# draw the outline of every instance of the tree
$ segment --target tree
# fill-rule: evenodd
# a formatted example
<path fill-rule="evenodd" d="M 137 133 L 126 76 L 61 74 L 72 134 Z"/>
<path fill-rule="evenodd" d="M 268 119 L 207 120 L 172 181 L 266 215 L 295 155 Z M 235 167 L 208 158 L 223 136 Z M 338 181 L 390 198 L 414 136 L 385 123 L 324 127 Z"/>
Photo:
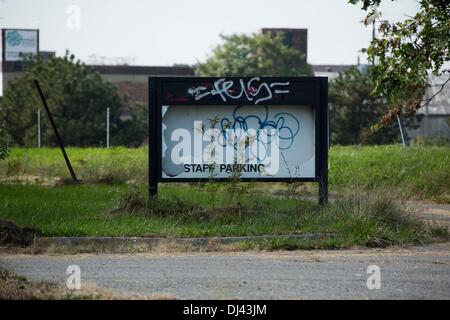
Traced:
<path fill-rule="evenodd" d="M 379 38 L 373 40 L 366 51 L 370 60 L 377 62 L 373 68 L 371 74 L 374 80 L 374 94 L 387 96 L 392 104 L 391 110 L 381 119 L 380 126 L 386 125 L 400 114 L 408 114 L 413 113 L 431 101 L 432 96 L 424 100 L 415 93 L 426 88 L 428 73 L 440 74 L 444 72 L 450 72 L 450 70 L 443 70 L 444 63 L 450 60 L 450 0 L 419 0 L 420 9 L 413 17 L 408 17 L 403 21 L 391 23 L 387 21 L 382 21 L 379 17 Z M 365 22 L 370 23 L 375 17 L 376 11 L 382 0 L 348 0 L 353 4 L 362 4 L 362 9 L 368 12 Z M 450 74 L 448 80 L 444 82 L 439 93 L 450 81 Z"/>
<path fill-rule="evenodd" d="M 221 35 L 223 42 L 214 49 L 212 54 L 203 63 L 199 63 L 196 67 L 197 74 L 203 76 L 291 76 L 310 75 L 311 71 L 309 66 L 301 61 L 304 57 L 299 51 L 283 44 L 283 35 L 279 33 L 275 35 L 267 34 L 261 34 L 243 35 L 233 34 L 228 36 Z"/>
<path fill-rule="evenodd" d="M 23 65 L 24 71 L 20 77 L 10 82 L 0 103 L 0 117 L 6 121 L 7 128 L 13 143 L 21 145 L 35 145 L 37 130 L 36 112 L 42 105 L 33 83 L 33 79 L 38 79 L 45 95 L 50 109 L 62 138 L 67 145 L 94 146 L 103 144 L 105 140 L 106 107 L 110 107 L 110 132 L 112 138 L 120 134 L 126 125 L 120 122 L 120 115 L 122 107 L 121 102 L 114 85 L 102 79 L 100 75 L 91 68 L 83 64 L 72 55 L 67 54 L 63 57 L 54 57 L 45 62 L 35 57 L 24 57 Z M 42 116 L 42 141 L 47 144 L 56 145 L 56 140 L 46 116 Z M 125 144 L 126 139 L 122 139 Z"/>
<path fill-rule="evenodd" d="M 389 109 L 389 105 L 384 97 L 371 95 L 374 88 L 371 78 L 366 74 L 361 72 L 356 68 L 351 68 L 334 79 L 330 82 L 329 91 L 331 140 L 332 144 L 377 144 L 397 142 L 400 137 L 399 128 L 395 121 L 375 132 L 370 132 L 370 126 L 378 120 Z M 414 128 L 418 125 L 415 118 L 410 117 L 404 119 L 404 125 L 410 128 Z"/>
<path fill-rule="evenodd" d="M 141 103 L 136 103 L 130 110 L 131 119 L 120 122 L 119 127 L 119 133 L 113 137 L 111 141 L 113 145 L 125 145 L 133 147 L 141 146 L 148 134 L 147 125 L 147 106 Z"/>

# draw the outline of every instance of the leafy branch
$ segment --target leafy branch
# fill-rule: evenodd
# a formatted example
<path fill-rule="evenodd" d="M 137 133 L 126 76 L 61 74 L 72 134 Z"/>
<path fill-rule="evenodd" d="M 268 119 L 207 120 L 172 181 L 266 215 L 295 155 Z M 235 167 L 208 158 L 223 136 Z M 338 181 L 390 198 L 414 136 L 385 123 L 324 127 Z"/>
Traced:
<path fill-rule="evenodd" d="M 379 37 L 373 40 L 365 51 L 371 61 L 378 61 L 371 69 L 370 73 L 375 85 L 373 94 L 386 96 L 391 103 L 390 111 L 379 122 L 378 127 L 388 125 L 398 114 L 411 114 L 431 102 L 436 96 L 442 92 L 449 81 L 445 82 L 437 93 L 424 101 L 419 97 L 428 86 L 428 76 L 430 72 L 437 76 L 445 73 L 444 64 L 450 60 L 450 0 L 419 0 L 420 9 L 414 16 L 407 16 L 405 20 L 393 23 L 377 18 Z M 375 13 L 382 0 L 348 0 L 353 4 L 362 4 L 362 9 L 368 12 L 367 17 L 365 21 L 366 25 L 374 21 Z"/>

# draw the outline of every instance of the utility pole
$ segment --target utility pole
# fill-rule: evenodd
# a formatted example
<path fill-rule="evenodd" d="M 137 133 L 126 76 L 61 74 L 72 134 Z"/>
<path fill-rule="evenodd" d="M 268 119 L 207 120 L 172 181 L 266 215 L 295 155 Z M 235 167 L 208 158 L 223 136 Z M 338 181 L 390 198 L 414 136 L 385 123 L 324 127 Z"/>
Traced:
<path fill-rule="evenodd" d="M 41 148 L 41 120 L 40 109 L 38 109 L 37 114 L 37 121 L 38 137 L 38 148 Z"/>
<path fill-rule="evenodd" d="M 376 20 L 381 16 L 381 12 L 377 10 L 375 10 L 375 12 L 369 17 L 368 17 L 366 22 L 372 24 L 372 42 L 375 41 L 376 37 Z M 375 58 L 374 56 L 371 60 L 371 65 L 374 66 L 375 64 Z"/>
<path fill-rule="evenodd" d="M 111 147 L 110 146 L 110 109 L 108 106 L 107 111 L 107 126 L 106 128 L 107 134 L 106 140 L 107 148 Z"/>

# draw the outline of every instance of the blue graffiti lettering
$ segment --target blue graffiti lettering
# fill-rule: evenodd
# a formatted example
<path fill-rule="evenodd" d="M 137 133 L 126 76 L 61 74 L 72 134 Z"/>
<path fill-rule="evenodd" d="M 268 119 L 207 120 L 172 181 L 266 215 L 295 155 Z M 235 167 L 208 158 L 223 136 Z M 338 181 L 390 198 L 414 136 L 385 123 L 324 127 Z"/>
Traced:
<path fill-rule="evenodd" d="M 261 130 L 265 130 L 266 138 L 267 139 L 266 144 L 270 146 L 274 137 L 267 133 L 267 129 L 275 129 L 276 134 L 283 143 L 283 145 L 278 145 L 279 149 L 283 150 L 288 149 L 293 145 L 294 139 L 300 131 L 300 122 L 295 116 L 287 112 L 281 112 L 274 115 L 273 118 L 269 119 L 269 110 L 267 106 L 262 106 L 264 116 L 259 116 L 255 114 L 249 114 L 242 111 L 245 106 L 239 106 L 232 112 L 232 120 L 224 116 L 220 121 L 220 127 L 219 129 L 223 138 L 222 146 L 225 147 L 230 137 L 231 133 L 235 135 L 232 140 L 233 142 L 233 146 L 237 151 L 239 138 L 236 132 L 243 132 L 248 135 L 250 127 L 256 131 L 256 140 L 259 141 Z"/>

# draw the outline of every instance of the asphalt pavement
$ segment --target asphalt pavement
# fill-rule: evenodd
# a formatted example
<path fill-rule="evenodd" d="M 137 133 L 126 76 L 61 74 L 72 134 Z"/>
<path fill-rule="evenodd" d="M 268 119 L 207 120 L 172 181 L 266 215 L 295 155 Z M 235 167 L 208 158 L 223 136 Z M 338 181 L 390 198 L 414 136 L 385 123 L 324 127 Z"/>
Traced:
<path fill-rule="evenodd" d="M 31 280 L 49 280 L 65 284 L 68 276 L 66 272 L 68 265 L 78 265 L 81 271 L 81 285 L 92 285 L 109 289 L 118 294 L 152 296 L 165 295 L 183 299 L 450 299 L 450 242 L 421 247 L 332 251 L 252 252 L 225 253 L 221 252 L 205 253 L 167 253 L 94 255 L 0 255 L 0 267 L 6 268 L 24 276 Z M 371 278 L 368 288 L 366 281 Z M 377 276 L 379 270 L 379 283 Z"/>

